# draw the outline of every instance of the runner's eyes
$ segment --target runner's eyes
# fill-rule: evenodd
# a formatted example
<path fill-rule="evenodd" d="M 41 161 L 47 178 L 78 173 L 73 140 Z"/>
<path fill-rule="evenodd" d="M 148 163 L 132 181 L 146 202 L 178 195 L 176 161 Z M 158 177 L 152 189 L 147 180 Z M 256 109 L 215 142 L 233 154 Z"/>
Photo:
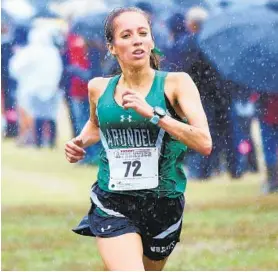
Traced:
<path fill-rule="evenodd" d="M 140 32 L 139 35 L 144 37 L 148 35 L 148 32 L 143 31 L 145 32 Z M 125 34 L 121 36 L 123 37 L 121 38 L 126 39 L 128 38 L 132 35 L 130 34 Z"/>
<path fill-rule="evenodd" d="M 130 37 L 130 34 L 124 34 L 126 35 L 122 35 L 123 40 L 124 39 L 128 39 L 126 38 Z"/>

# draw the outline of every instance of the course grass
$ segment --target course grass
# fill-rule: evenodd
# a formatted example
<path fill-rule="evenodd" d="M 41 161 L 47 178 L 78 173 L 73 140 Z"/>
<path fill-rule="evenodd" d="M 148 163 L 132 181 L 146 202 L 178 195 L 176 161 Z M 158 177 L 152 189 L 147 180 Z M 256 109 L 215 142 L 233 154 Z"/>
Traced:
<path fill-rule="evenodd" d="M 26 271 L 53 270 L 59 271 L 72 270 L 102 270 L 102 263 L 93 238 L 79 236 L 70 231 L 75 226 L 87 211 L 89 206 L 89 188 L 96 178 L 97 168 L 74 165 L 68 164 L 64 158 L 64 154 L 61 144 L 57 150 L 37 150 L 33 148 L 19 148 L 10 140 L 5 140 L 2 144 L 2 270 L 17 270 Z M 189 182 L 186 198 L 187 202 L 187 208 L 185 212 L 181 241 L 169 259 L 166 270 L 278 270 L 278 195 L 264 196 L 260 195 L 260 188 L 263 174 L 250 174 L 239 180 L 233 182 L 225 174 L 206 182 Z"/>

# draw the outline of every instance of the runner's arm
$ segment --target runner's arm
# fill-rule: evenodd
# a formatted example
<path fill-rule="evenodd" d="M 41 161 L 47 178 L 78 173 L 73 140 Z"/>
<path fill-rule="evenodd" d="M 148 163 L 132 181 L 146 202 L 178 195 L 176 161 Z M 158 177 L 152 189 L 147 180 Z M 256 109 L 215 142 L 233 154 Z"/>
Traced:
<path fill-rule="evenodd" d="M 93 144 L 97 143 L 100 139 L 99 131 L 98 122 L 96 114 L 96 104 L 99 97 L 102 78 L 95 78 L 91 80 L 90 80 L 88 84 L 88 92 L 90 107 L 90 116 L 89 118 L 78 137 L 81 138 L 82 142 L 82 148 L 85 148 Z"/>
<path fill-rule="evenodd" d="M 190 76 L 185 73 L 178 73 L 174 76 L 176 77 L 175 84 L 176 86 L 174 92 L 175 98 L 188 122 L 188 124 L 186 124 L 176 120 L 169 116 L 166 116 L 160 119 L 159 123 L 158 123 L 160 127 L 192 149 L 204 155 L 210 155 L 212 148 L 212 141 L 211 136 L 209 130 L 207 119 L 203 108 L 198 90 L 196 86 L 190 77 Z"/>

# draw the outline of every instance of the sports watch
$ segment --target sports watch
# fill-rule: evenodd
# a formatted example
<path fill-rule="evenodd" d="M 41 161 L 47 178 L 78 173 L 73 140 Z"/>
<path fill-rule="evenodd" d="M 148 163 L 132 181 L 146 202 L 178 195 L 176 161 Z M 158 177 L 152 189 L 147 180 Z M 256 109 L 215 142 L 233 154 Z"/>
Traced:
<path fill-rule="evenodd" d="M 159 120 L 165 116 L 166 115 L 166 111 L 162 108 L 157 106 L 156 105 L 153 109 L 154 116 L 150 119 L 150 122 L 156 125 L 158 124 Z"/>

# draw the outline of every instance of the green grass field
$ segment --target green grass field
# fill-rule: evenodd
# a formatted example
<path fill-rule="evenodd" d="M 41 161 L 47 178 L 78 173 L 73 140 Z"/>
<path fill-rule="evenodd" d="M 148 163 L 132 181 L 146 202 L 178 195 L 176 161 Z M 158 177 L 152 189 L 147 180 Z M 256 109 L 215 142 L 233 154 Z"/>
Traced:
<path fill-rule="evenodd" d="M 2 144 L 2 270 L 36 271 L 41 270 L 102 270 L 102 263 L 93 238 L 84 237 L 74 234 L 71 230 L 79 221 L 87 211 L 89 207 L 89 191 L 91 183 L 95 181 L 97 169 L 69 164 L 64 158 L 63 147 L 61 143 L 57 150 L 37 150 L 33 148 L 17 148 L 13 140 L 4 140 Z M 263 174 L 252 175 L 250 174 L 239 180 L 234 181 L 223 175 L 204 183 L 189 182 L 186 197 L 188 205 L 185 214 L 181 241 L 169 259 L 166 270 L 278 270 L 278 195 L 264 196 L 260 195 L 260 188 Z"/>

